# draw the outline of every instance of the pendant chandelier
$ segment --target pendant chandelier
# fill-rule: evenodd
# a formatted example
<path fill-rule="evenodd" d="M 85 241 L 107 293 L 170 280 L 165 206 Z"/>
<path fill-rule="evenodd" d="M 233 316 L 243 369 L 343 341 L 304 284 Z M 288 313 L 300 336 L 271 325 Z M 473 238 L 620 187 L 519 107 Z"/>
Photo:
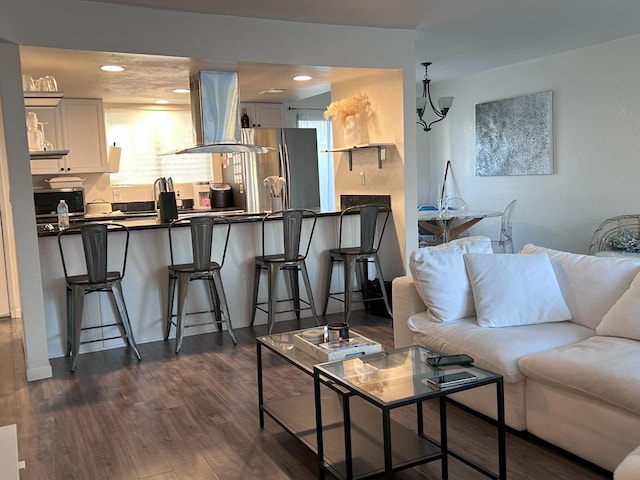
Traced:
<path fill-rule="evenodd" d="M 435 106 L 431 98 L 430 89 L 430 80 L 428 76 L 428 68 L 431 62 L 425 62 L 421 63 L 425 68 L 425 75 L 422 81 L 423 87 L 422 97 L 416 97 L 416 109 L 418 117 L 417 123 L 421 125 L 425 131 L 430 131 L 432 125 L 443 120 L 446 116 L 453 102 L 453 97 L 440 97 L 437 101 L 438 107 Z M 431 109 L 436 116 L 436 120 L 429 123 L 423 119 L 428 101 Z"/>

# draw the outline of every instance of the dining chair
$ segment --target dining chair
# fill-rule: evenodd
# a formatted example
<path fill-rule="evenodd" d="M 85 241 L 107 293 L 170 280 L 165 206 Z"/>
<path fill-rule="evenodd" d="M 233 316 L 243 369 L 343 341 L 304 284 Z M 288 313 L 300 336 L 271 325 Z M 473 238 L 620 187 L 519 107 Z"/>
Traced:
<path fill-rule="evenodd" d="M 503 253 L 514 253 L 513 245 L 512 226 L 513 216 L 517 203 L 517 199 L 513 199 L 506 207 L 501 217 L 500 234 L 498 240 L 492 240 L 492 243 L 500 247 Z"/>
<path fill-rule="evenodd" d="M 434 234 L 434 233 L 428 230 L 419 224 L 418 227 L 418 245 L 420 248 L 428 246 L 434 246 L 442 243 L 442 237 Z M 436 211 L 438 210 L 437 206 L 430 204 L 423 204 L 418 207 L 418 212 L 432 211 Z M 429 223 L 433 224 L 436 222 L 431 222 Z"/>
<path fill-rule="evenodd" d="M 314 211 L 306 209 L 287 209 L 264 216 L 262 220 L 262 232 L 261 255 L 255 257 L 255 269 L 251 320 L 250 327 L 254 324 L 257 309 L 267 314 L 268 328 L 268 333 L 271 334 L 277 314 L 294 312 L 299 325 L 301 310 L 310 310 L 316 325 L 320 325 L 316 312 L 311 286 L 305 261 L 308 255 L 317 220 L 317 216 Z M 282 236 L 282 249 L 274 253 L 267 253 L 267 245 L 273 245 L 273 241 L 266 242 L 267 231 L 272 226 L 274 234 Z M 286 272 L 289 283 L 290 295 L 288 299 L 278 299 L 278 283 L 280 271 Z M 263 272 L 267 272 L 267 301 L 258 302 L 260 281 Z M 307 300 L 300 298 L 299 279 L 301 273 L 307 296 Z M 286 310 L 282 309 L 278 310 L 278 303 L 292 303 L 293 308 Z M 311 225 L 304 229 L 305 223 Z"/>
<path fill-rule="evenodd" d="M 168 228 L 171 265 L 168 266 L 168 296 L 166 325 L 164 339 L 168 340 L 172 325 L 176 326 L 176 337 L 175 354 L 179 353 L 183 342 L 185 327 L 193 327 L 213 323 L 219 331 L 225 325 L 234 345 L 237 342 L 232 325 L 221 276 L 221 270 L 225 259 L 230 231 L 230 222 L 228 218 L 202 215 L 189 218 L 179 219 L 171 222 Z M 186 312 L 187 298 L 190 283 L 198 280 L 206 282 L 209 295 L 210 310 Z M 184 237 L 177 238 L 179 232 L 185 232 L 190 238 L 190 248 L 184 248 L 189 252 L 182 252 L 189 259 L 185 262 L 176 262 L 178 245 L 184 245 Z M 211 314 L 211 320 L 194 324 L 186 325 L 185 320 L 187 315 Z M 214 242 L 214 232 L 217 228 L 221 234 L 220 242 Z M 174 315 L 174 302 L 177 291 L 178 298 L 177 310 Z"/>
<path fill-rule="evenodd" d="M 354 297 L 354 293 L 362 292 L 362 301 L 367 302 L 378 300 L 383 300 L 388 316 L 392 319 L 392 311 L 386 290 L 378 253 L 387 222 L 390 215 L 390 209 L 387 205 L 375 204 L 348 207 L 341 212 L 339 223 L 338 247 L 329 250 L 329 260 L 327 272 L 325 300 L 322 315 L 326 314 L 330 298 L 344 303 L 344 321 L 348 324 Z M 360 221 L 359 246 L 346 246 L 348 236 L 345 231 L 345 221 L 358 212 Z M 369 282 L 368 273 L 368 266 L 370 262 L 374 264 L 377 278 L 381 289 L 381 297 L 372 297 L 366 296 L 366 289 Z M 332 272 L 336 264 L 343 264 L 344 291 L 331 292 Z M 360 290 L 354 289 L 354 283 L 357 283 L 357 272 L 359 273 L 360 281 Z M 381 216 L 383 221 L 378 221 Z"/>
<path fill-rule="evenodd" d="M 468 210 L 468 206 L 466 202 L 460 197 L 451 197 L 447 199 L 446 204 L 446 208 L 449 210 L 461 210 L 466 212 Z"/>
<path fill-rule="evenodd" d="M 125 225 L 100 223 L 73 226 L 58 233 L 58 243 L 66 284 L 67 330 L 67 343 L 66 356 L 72 356 L 71 372 L 75 372 L 78 361 L 80 346 L 87 343 L 123 338 L 139 361 L 141 358 L 134 337 L 123 294 L 122 282 L 125 272 L 129 241 L 129 230 Z M 108 292 L 114 304 L 116 316 L 116 323 L 87 326 L 83 327 L 84 297 L 93 292 Z M 81 340 L 81 333 L 88 330 L 101 333 L 99 338 Z M 117 326 L 121 335 L 104 337 L 105 328 Z M 81 250 L 84 255 L 84 262 L 80 262 L 70 256 Z M 108 239 L 111 239 L 111 256 L 109 256 Z M 112 267 L 117 263 L 117 268 Z"/>

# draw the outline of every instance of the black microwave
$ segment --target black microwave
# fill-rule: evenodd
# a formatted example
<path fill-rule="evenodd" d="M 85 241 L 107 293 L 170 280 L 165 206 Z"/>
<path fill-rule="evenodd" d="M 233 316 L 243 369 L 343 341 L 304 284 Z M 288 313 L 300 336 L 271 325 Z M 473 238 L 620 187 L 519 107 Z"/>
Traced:
<path fill-rule="evenodd" d="M 69 208 L 69 216 L 82 216 L 86 214 L 85 203 L 85 193 L 84 188 L 80 187 L 69 187 L 71 188 L 34 190 L 34 199 L 36 218 L 49 217 L 56 214 L 57 205 L 61 200 L 65 200 Z"/>

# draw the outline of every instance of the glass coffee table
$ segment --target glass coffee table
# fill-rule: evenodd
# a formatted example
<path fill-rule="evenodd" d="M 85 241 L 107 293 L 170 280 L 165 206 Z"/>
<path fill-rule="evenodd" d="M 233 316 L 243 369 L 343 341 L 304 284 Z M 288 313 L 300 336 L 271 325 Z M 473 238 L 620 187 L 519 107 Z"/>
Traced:
<path fill-rule="evenodd" d="M 448 456 L 455 458 L 490 478 L 506 479 L 506 467 L 504 407 L 504 388 L 502 376 L 474 366 L 434 368 L 427 364 L 426 359 L 440 354 L 420 346 L 412 346 L 360 357 L 314 365 L 314 385 L 316 413 L 317 454 L 319 458 L 320 478 L 324 478 L 325 469 L 340 479 L 370 478 L 384 474 L 384 478 L 392 478 L 393 472 L 441 459 L 442 479 L 448 479 Z M 496 389 L 498 444 L 498 475 L 469 458 L 448 448 L 447 431 L 446 397 L 453 393 L 474 388 L 495 383 Z M 439 398 L 440 420 L 440 437 L 437 441 L 424 434 L 422 401 Z M 341 428 L 336 428 L 336 420 L 327 425 L 325 417 L 325 390 L 334 391 L 340 399 L 342 410 Z M 416 404 L 416 431 L 410 431 L 391 419 L 392 409 Z M 433 386 L 428 380 L 451 374 L 473 375 L 469 382 L 440 388 Z M 343 456 L 335 457 L 336 445 L 342 445 L 344 452 Z"/>
<path fill-rule="evenodd" d="M 416 346 L 319 364 L 317 359 L 294 346 L 294 336 L 302 331 L 294 331 L 263 336 L 256 338 L 258 403 L 260 428 L 264 428 L 265 413 L 319 456 L 321 479 L 327 470 L 339 478 L 353 479 L 370 478 L 383 474 L 390 479 L 393 472 L 435 460 L 442 460 L 442 479 L 448 478 L 448 455 L 460 460 L 491 478 L 506 479 L 505 434 L 503 392 L 503 381 L 501 376 L 476 367 L 447 367 L 447 372 L 470 371 L 478 378 L 472 383 L 435 390 L 422 381 L 444 371 L 435 371 L 426 364 L 426 359 L 441 353 Z M 496 385 L 498 418 L 499 476 L 447 447 L 446 416 L 446 395 L 492 383 Z M 269 375 L 273 358 L 263 358 L 266 351 L 281 363 L 286 362 L 313 381 L 314 389 L 294 395 L 282 395 L 278 398 L 265 398 L 264 377 Z M 440 398 L 440 440 L 435 440 L 425 435 L 423 429 L 422 401 Z M 417 429 L 410 429 L 391 419 L 391 409 L 416 404 Z M 268 379 L 276 382 L 276 389 L 266 389 L 270 393 L 284 391 L 287 378 L 276 368 L 279 376 Z"/>
<path fill-rule="evenodd" d="M 256 337 L 257 355 L 257 376 L 259 419 L 260 428 L 264 428 L 265 413 L 282 427 L 301 441 L 313 451 L 317 452 L 316 416 L 314 403 L 315 399 L 312 382 L 314 365 L 320 363 L 317 359 L 294 346 L 294 337 L 305 329 Z M 265 398 L 264 376 L 269 372 L 270 368 L 264 368 L 263 358 L 265 351 L 295 367 L 302 373 L 309 377 L 308 392 L 297 395 L 282 396 L 278 398 Z M 339 403 L 339 397 L 332 392 L 323 392 L 322 396 L 326 412 L 324 422 L 325 427 L 329 428 L 342 424 L 342 415 Z M 287 382 L 287 378 L 280 375 L 274 380 L 280 384 Z M 359 334 L 354 331 L 350 330 L 351 336 Z M 305 330 L 315 330 L 319 327 Z"/>

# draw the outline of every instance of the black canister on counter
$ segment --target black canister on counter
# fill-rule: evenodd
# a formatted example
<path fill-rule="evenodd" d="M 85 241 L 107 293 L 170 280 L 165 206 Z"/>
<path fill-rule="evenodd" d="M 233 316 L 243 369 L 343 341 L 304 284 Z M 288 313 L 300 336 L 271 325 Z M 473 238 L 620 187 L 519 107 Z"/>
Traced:
<path fill-rule="evenodd" d="M 241 117 L 241 127 L 244 128 L 249 128 L 250 126 L 250 120 L 248 114 L 245 112 L 244 112 Z"/>

